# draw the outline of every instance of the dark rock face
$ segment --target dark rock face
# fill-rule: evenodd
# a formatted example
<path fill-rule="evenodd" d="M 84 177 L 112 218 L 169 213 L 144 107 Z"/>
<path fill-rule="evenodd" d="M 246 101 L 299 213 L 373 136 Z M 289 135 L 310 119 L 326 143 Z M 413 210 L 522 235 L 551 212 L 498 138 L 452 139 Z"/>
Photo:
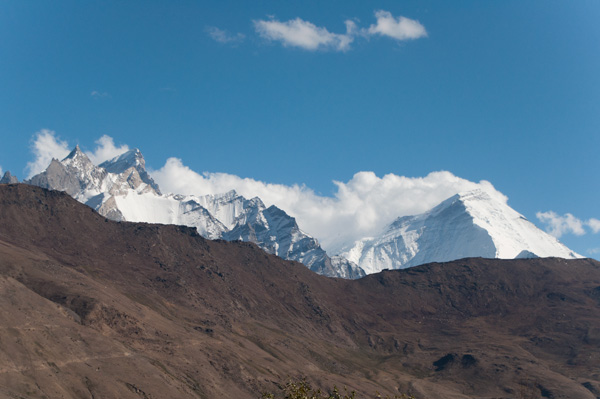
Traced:
<path fill-rule="evenodd" d="M 67 167 L 57 160 L 53 159 L 47 169 L 43 172 L 32 177 L 27 183 L 43 188 L 63 191 L 72 196 L 74 196 L 84 189 L 88 183 L 87 181 L 83 180 L 79 177 L 79 173 L 73 168 Z"/>
<path fill-rule="evenodd" d="M 10 173 L 10 171 L 6 171 L 3 176 L 0 180 L 0 184 L 15 184 L 19 182 L 17 178 Z"/>
<path fill-rule="evenodd" d="M 251 243 L 204 240 L 193 228 L 110 221 L 62 193 L 25 185 L 1 185 L 0 190 L 0 342 L 0 392 L 6 397 L 82 397 L 255 398 L 291 377 L 304 376 L 322 386 L 347 386 L 363 395 L 411 393 L 418 398 L 595 398 L 600 386 L 600 308 L 596 293 L 600 283 L 600 263 L 590 259 L 567 260 L 555 258 L 507 260 L 469 259 L 378 273 L 358 280 L 332 279 L 317 275 L 300 264 L 269 255 Z"/>

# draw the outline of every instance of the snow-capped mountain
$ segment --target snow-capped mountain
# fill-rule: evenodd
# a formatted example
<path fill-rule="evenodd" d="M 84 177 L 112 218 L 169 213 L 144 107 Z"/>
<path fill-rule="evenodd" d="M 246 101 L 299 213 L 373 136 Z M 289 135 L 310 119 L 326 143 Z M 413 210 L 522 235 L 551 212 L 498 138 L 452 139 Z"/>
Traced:
<path fill-rule="evenodd" d="M 110 195 L 120 195 L 133 192 L 140 194 L 145 193 L 161 194 L 159 188 L 145 170 L 145 163 L 142 155 L 136 148 L 98 166 L 94 165 L 87 155 L 77 146 L 68 156 L 61 161 L 53 159 L 45 171 L 31 178 L 28 183 L 46 188 L 64 191 L 83 203 L 96 203 Z"/>
<path fill-rule="evenodd" d="M 388 226 L 381 236 L 370 238 L 364 238 L 345 248 L 340 255 L 359 265 L 368 274 L 387 269 L 405 268 L 431 262 L 441 262 L 470 257 L 501 258 L 505 259 L 529 257 L 550 257 L 577 258 L 581 256 L 568 249 L 555 238 L 539 229 L 525 218 L 502 201 L 494 198 L 484 191 L 477 190 L 456 195 L 444 201 L 429 211 L 418 215 L 401 217 Z"/>
<path fill-rule="evenodd" d="M 158 186 L 146 171 L 144 158 L 138 149 L 131 150 L 97 166 L 77 146 L 62 162 L 54 159 L 45 171 L 31 178 L 27 183 L 50 189 L 65 191 L 79 201 L 86 204 L 111 220 L 185 225 L 195 227 L 202 236 L 211 239 L 241 240 L 253 242 L 268 252 L 289 260 L 299 261 L 314 271 L 331 277 L 358 278 L 366 275 L 357 265 L 337 256 L 332 260 L 321 247 L 317 240 L 300 230 L 294 218 L 275 206 L 267 208 L 259 198 L 246 199 L 233 191 L 218 195 L 193 196 L 189 195 L 162 194 Z"/>
<path fill-rule="evenodd" d="M 194 195 L 162 194 L 158 186 L 146 171 L 144 158 L 139 150 L 134 149 L 97 166 L 77 147 L 63 161 L 53 160 L 45 171 L 31 178 L 28 183 L 51 189 L 64 191 L 112 220 L 184 225 L 195 227 L 202 236 L 212 239 L 240 240 L 254 242 L 266 251 L 286 259 L 298 261 L 320 274 L 337 277 L 356 278 L 385 269 L 404 268 L 430 262 L 443 262 L 469 257 L 504 258 L 535 257 L 553 257 L 573 258 L 580 257 L 551 236 L 539 229 L 507 205 L 503 199 L 498 199 L 480 190 L 455 195 L 429 211 L 419 215 L 401 217 L 389 225 L 380 236 L 361 239 L 344 247 L 338 256 L 330 257 L 315 239 L 301 230 L 294 218 L 275 206 L 266 207 L 259 197 L 248 199 L 232 191 L 216 195 Z"/>

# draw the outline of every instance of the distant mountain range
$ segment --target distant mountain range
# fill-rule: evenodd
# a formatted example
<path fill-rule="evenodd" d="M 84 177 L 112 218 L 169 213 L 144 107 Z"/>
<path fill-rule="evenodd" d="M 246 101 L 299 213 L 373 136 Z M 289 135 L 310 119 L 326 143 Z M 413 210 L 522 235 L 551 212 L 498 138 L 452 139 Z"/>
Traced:
<path fill-rule="evenodd" d="M 145 160 L 137 148 L 96 166 L 77 146 L 65 159 L 52 161 L 46 170 L 30 179 L 26 183 L 49 189 L 64 191 L 79 201 L 91 207 L 110 220 L 184 225 L 195 227 L 202 236 L 212 239 L 240 240 L 253 242 L 268 252 L 286 259 L 301 262 L 315 272 L 332 277 L 357 278 L 365 275 L 361 268 L 343 258 L 328 256 L 316 239 L 302 231 L 298 226 L 294 218 L 275 206 L 266 207 L 258 197 L 247 199 L 232 191 L 218 195 L 188 196 L 173 194 L 162 194 L 158 186 L 145 169 Z"/>
<path fill-rule="evenodd" d="M 335 257 L 328 255 L 316 239 L 300 229 L 295 219 L 274 205 L 267 207 L 259 197 L 248 199 L 232 191 L 216 195 L 190 195 L 164 194 L 146 170 L 144 158 L 138 149 L 134 149 L 96 166 L 77 146 L 65 159 L 52 161 L 46 170 L 30 179 L 26 183 L 50 189 L 63 191 L 112 220 L 184 225 L 195 227 L 202 236 L 212 239 L 239 240 L 253 242 L 266 251 L 286 259 L 301 262 L 315 272 L 331 277 L 356 278 L 386 269 L 399 269 L 431 262 L 442 262 L 468 257 L 502 258 L 545 257 L 577 258 L 581 257 L 548 234 L 539 229 L 505 203 L 480 190 L 457 194 L 423 214 L 401 217 L 391 223 L 380 235 L 346 243 Z M 15 180 L 8 171 L 3 180 Z"/>

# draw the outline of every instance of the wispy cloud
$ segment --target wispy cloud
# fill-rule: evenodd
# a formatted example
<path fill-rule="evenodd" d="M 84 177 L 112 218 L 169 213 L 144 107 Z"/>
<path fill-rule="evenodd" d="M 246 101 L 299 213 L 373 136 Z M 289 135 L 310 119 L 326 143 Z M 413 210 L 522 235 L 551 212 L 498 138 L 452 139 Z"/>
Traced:
<path fill-rule="evenodd" d="M 299 47 L 308 50 L 327 50 L 332 49 L 338 51 L 346 51 L 354 39 L 356 27 L 355 23 L 351 20 L 346 21 L 346 33 L 342 34 L 329 32 L 326 28 L 317 26 L 313 23 L 297 18 L 285 22 L 281 22 L 275 19 L 267 20 L 258 20 L 254 21 L 255 28 L 261 37 L 271 41 L 277 41 L 281 42 L 283 46 Z"/>
<path fill-rule="evenodd" d="M 243 42 L 245 39 L 245 35 L 241 33 L 231 33 L 225 30 L 223 30 L 213 26 L 208 26 L 204 29 L 210 37 L 214 40 L 220 43 L 225 44 L 237 44 Z"/>
<path fill-rule="evenodd" d="M 555 212 L 551 211 L 545 212 L 537 212 L 536 216 L 542 223 L 546 225 L 546 231 L 550 234 L 558 238 L 565 234 L 573 234 L 581 236 L 587 233 L 585 227 L 588 227 L 594 233 L 600 232 L 600 220 L 593 218 L 586 221 L 580 219 L 569 213 L 563 215 L 559 215 Z"/>
<path fill-rule="evenodd" d="M 95 99 L 110 98 L 110 94 L 106 92 L 101 92 L 93 90 L 90 94 L 91 97 Z"/>
<path fill-rule="evenodd" d="M 587 250 L 587 253 L 591 255 L 599 254 L 600 252 L 600 248 L 592 248 Z"/>
<path fill-rule="evenodd" d="M 418 21 L 401 16 L 396 18 L 389 11 L 379 10 L 374 13 L 377 21 L 377 22 L 369 27 L 366 32 L 370 35 L 379 35 L 389 37 L 399 41 L 408 40 L 412 40 L 424 37 L 427 37 L 427 32 L 424 26 Z"/>
<path fill-rule="evenodd" d="M 95 141 L 97 147 L 92 151 L 86 151 L 86 154 L 95 165 L 98 165 L 103 162 L 107 160 L 111 159 L 124 153 L 129 151 L 129 147 L 125 144 L 120 146 L 115 146 L 113 138 L 107 135 L 103 135 L 101 138 Z"/>
<path fill-rule="evenodd" d="M 595 233 L 599 233 L 600 231 L 600 220 L 594 218 L 590 218 L 586 223 L 592 230 Z"/>
<path fill-rule="evenodd" d="M 34 160 L 27 163 L 26 169 L 27 173 L 27 178 L 30 178 L 46 169 L 53 158 L 61 160 L 69 154 L 70 150 L 67 142 L 59 139 L 54 131 L 47 129 L 43 129 L 37 132 L 36 132 L 32 141 L 31 150 L 34 156 Z"/>

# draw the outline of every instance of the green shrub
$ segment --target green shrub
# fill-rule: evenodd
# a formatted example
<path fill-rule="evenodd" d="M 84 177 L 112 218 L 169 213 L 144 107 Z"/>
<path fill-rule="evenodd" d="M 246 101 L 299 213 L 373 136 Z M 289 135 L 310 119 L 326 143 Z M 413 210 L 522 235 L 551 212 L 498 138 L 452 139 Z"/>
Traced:
<path fill-rule="evenodd" d="M 332 389 L 325 392 L 320 389 L 314 389 L 305 378 L 298 381 L 290 381 L 280 388 L 281 392 L 277 395 L 272 393 L 265 393 L 262 395 L 262 399 L 337 399 L 359 399 L 356 395 L 356 391 L 348 391 L 345 387 L 343 394 L 335 385 Z M 409 396 L 404 394 L 400 395 L 388 396 L 390 395 L 382 396 L 377 393 L 374 399 L 417 399 L 413 396 Z"/>

